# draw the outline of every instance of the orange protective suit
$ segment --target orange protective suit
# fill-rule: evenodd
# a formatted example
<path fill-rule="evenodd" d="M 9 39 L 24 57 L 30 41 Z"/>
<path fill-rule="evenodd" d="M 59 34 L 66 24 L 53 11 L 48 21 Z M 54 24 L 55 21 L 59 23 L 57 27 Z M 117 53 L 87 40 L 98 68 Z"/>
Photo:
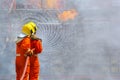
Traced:
<path fill-rule="evenodd" d="M 38 79 L 39 77 L 40 69 L 40 65 L 38 57 L 38 54 L 41 53 L 43 48 L 42 47 L 42 41 L 38 38 L 31 38 L 31 49 L 35 49 L 33 52 L 33 54 L 30 58 L 30 71 L 29 80 L 40 80 Z"/>
<path fill-rule="evenodd" d="M 27 56 L 26 58 L 25 54 L 28 50 L 29 49 L 31 48 L 31 44 L 30 41 L 31 41 L 30 37 L 27 36 L 25 37 L 21 40 L 17 42 L 16 43 L 16 80 L 20 80 L 21 76 L 22 76 L 25 65 L 26 60 Z M 30 64 L 30 61 L 29 61 L 27 66 L 28 66 L 25 74 L 23 80 L 28 80 L 29 74 L 29 70 L 30 66 L 29 68 Z"/>

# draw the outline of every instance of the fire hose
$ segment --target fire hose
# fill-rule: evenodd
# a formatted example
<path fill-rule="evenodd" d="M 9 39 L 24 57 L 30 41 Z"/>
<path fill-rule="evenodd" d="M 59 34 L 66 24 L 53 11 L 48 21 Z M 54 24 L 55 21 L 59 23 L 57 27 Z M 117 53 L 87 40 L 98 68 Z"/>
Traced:
<path fill-rule="evenodd" d="M 22 79 L 24 78 L 27 67 L 29 60 L 29 59 L 31 55 L 28 56 L 26 55 L 27 58 L 26 59 L 25 66 L 21 77 L 20 80 L 24 80 Z M 33 54 L 33 51 L 36 49 L 34 48 L 31 50 Z M 29 51 L 25 53 L 27 53 L 30 51 L 28 50 Z"/>
<path fill-rule="evenodd" d="M 20 80 L 24 80 L 22 79 L 24 78 L 27 67 L 29 59 L 29 56 L 27 56 L 24 69 L 23 73 L 20 79 Z"/>

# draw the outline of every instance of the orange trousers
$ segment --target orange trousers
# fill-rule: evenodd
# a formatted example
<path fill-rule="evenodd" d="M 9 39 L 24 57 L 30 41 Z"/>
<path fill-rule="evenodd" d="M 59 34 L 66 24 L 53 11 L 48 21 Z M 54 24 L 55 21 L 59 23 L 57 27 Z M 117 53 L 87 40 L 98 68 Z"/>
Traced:
<path fill-rule="evenodd" d="M 16 56 L 16 80 L 20 80 L 20 79 L 22 76 L 24 70 L 26 59 L 28 57 L 22 56 Z M 29 59 L 27 67 L 23 80 L 29 80 L 29 76 L 30 68 L 30 61 Z"/>
<path fill-rule="evenodd" d="M 26 72 L 24 76 L 23 80 L 39 80 L 39 74 L 40 66 L 38 56 L 34 56 L 34 55 L 30 57 L 29 60 L 27 67 Z M 25 56 L 17 56 L 16 59 L 16 71 L 17 73 L 16 80 L 20 80 L 21 76 L 22 78 L 23 71 L 25 66 L 26 58 Z"/>
<path fill-rule="evenodd" d="M 38 56 L 34 56 L 34 55 L 30 57 L 30 69 L 29 80 L 39 80 L 39 76 L 40 66 Z"/>

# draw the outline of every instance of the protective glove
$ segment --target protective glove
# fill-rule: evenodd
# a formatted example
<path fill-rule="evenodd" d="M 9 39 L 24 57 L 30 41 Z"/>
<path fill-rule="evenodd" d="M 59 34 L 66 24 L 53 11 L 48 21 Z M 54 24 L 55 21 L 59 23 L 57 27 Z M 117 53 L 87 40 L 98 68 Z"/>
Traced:
<path fill-rule="evenodd" d="M 34 54 L 34 50 L 36 49 L 28 49 L 26 53 L 25 52 L 25 56 L 32 56 Z"/>

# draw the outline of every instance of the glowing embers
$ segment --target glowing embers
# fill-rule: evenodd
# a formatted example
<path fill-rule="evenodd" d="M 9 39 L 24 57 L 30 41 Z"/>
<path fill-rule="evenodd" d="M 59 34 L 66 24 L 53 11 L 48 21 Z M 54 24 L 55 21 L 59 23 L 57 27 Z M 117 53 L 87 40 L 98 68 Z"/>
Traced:
<path fill-rule="evenodd" d="M 73 20 L 77 15 L 78 14 L 76 10 L 74 9 L 70 9 L 72 10 L 63 11 L 62 13 L 58 14 L 58 18 L 62 21 L 72 20 L 71 19 Z"/>

